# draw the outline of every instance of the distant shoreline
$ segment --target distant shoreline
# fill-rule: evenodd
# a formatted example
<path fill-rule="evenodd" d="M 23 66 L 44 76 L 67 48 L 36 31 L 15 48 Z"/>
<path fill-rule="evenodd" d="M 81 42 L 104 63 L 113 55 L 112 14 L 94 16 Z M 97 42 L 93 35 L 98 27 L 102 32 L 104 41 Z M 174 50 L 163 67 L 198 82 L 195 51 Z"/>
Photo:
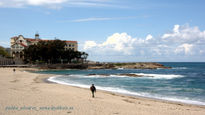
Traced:
<path fill-rule="evenodd" d="M 162 64 L 154 62 L 141 62 L 125 63 L 116 63 L 112 62 L 114 63 L 91 63 L 75 64 L 46 64 L 30 65 L 1 65 L 0 67 L 4 67 L 17 68 L 22 68 L 22 67 L 26 68 L 30 68 L 45 69 L 169 69 L 172 67 L 167 67 Z"/>

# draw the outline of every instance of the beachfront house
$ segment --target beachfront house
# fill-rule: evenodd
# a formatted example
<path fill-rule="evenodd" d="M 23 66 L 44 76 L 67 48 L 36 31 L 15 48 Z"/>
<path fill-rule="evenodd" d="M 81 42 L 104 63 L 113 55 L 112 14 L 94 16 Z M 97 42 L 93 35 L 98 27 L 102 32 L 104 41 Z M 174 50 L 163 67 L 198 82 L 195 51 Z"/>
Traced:
<path fill-rule="evenodd" d="M 36 33 L 35 36 L 35 38 L 25 38 L 23 35 L 15 36 L 10 39 L 11 49 L 11 55 L 12 57 L 22 59 L 23 57 L 23 50 L 30 45 L 32 45 L 36 44 L 40 41 L 52 41 L 50 40 L 46 40 L 40 39 L 40 37 L 38 33 Z M 77 41 L 64 41 L 66 42 L 65 49 L 66 50 L 71 50 L 78 51 L 78 45 Z"/>

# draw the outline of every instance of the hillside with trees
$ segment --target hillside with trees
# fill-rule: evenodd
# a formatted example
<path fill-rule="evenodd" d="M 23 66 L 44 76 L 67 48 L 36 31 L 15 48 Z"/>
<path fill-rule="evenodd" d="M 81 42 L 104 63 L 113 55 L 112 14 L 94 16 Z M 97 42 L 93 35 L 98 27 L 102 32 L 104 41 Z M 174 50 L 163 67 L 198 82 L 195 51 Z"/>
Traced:
<path fill-rule="evenodd" d="M 0 56 L 5 57 L 10 57 L 9 53 L 8 53 L 4 47 L 0 46 Z"/>

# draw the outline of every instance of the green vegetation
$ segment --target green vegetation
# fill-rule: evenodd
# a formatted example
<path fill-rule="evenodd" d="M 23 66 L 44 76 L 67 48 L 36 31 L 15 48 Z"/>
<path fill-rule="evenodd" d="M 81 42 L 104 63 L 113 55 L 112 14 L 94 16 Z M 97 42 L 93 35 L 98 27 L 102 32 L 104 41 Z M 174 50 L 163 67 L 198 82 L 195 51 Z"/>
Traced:
<path fill-rule="evenodd" d="M 0 48 L 0 55 L 4 57 L 10 57 L 9 53 L 5 50 L 5 47 L 4 49 L 1 45 Z"/>
<path fill-rule="evenodd" d="M 70 63 L 74 62 L 78 63 L 83 60 L 87 60 L 86 59 L 88 55 L 88 54 L 84 52 L 75 51 L 71 50 L 65 50 L 64 48 L 66 44 L 65 41 L 57 40 L 55 40 L 51 41 L 41 41 L 36 45 L 31 45 L 25 49 L 24 50 L 24 59 L 25 63 L 42 63 L 40 64 L 47 63 L 53 63 L 51 64 L 60 63 Z"/>

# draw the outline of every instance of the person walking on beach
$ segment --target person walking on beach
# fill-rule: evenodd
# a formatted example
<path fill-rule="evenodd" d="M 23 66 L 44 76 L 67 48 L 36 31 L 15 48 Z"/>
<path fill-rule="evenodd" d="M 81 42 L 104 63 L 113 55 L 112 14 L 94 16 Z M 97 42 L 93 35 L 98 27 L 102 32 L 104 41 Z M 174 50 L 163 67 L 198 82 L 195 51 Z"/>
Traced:
<path fill-rule="evenodd" d="M 90 88 L 90 89 L 92 93 L 92 97 L 94 98 L 94 92 L 96 92 L 96 89 L 93 83 L 91 87 Z"/>
<path fill-rule="evenodd" d="M 17 70 L 13 69 L 13 73 L 14 72 Z"/>

